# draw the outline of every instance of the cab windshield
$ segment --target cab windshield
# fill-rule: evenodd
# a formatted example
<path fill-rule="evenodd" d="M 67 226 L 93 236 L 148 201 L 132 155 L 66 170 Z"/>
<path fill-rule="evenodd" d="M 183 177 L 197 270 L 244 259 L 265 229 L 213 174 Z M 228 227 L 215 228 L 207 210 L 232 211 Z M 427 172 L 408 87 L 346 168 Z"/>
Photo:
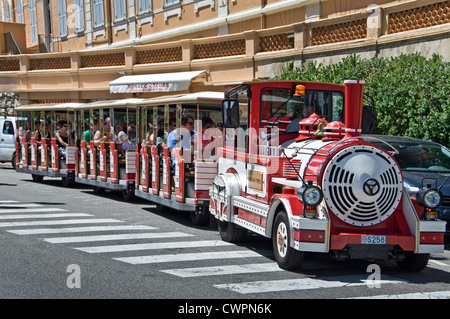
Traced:
<path fill-rule="evenodd" d="M 261 119 L 262 123 L 270 123 L 290 121 L 294 119 L 301 119 L 309 117 L 313 113 L 324 117 L 329 121 L 343 121 L 344 97 L 342 92 L 319 90 L 306 90 L 305 96 L 293 96 L 293 89 L 277 88 L 264 88 L 261 94 Z"/>

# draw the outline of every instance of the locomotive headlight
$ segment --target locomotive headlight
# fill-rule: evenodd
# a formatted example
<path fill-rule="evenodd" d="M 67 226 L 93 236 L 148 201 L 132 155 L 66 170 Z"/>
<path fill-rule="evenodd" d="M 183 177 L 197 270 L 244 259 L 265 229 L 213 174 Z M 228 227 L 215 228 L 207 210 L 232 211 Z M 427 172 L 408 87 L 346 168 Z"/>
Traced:
<path fill-rule="evenodd" d="M 323 194 L 320 188 L 316 186 L 312 185 L 307 185 L 303 184 L 299 189 L 297 193 L 298 199 L 303 202 L 308 206 L 313 207 L 317 207 L 315 206 L 319 205 L 323 198 Z"/>
<path fill-rule="evenodd" d="M 442 199 L 442 195 L 439 190 L 435 189 L 422 189 L 417 192 L 416 197 L 417 202 L 422 205 L 428 208 L 433 209 L 434 209 L 441 205 Z"/>

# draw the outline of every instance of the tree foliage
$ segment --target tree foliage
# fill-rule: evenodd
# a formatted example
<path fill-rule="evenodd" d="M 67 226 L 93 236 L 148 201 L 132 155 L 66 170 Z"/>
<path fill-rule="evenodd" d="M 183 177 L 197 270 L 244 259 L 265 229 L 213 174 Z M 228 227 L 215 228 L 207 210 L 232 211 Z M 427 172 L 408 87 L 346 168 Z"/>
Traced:
<path fill-rule="evenodd" d="M 305 66 L 297 67 L 291 62 L 284 67 L 282 75 L 275 78 L 281 80 L 296 80 L 317 81 L 341 84 L 347 79 L 360 79 L 366 81 L 365 92 L 374 98 L 377 115 L 375 133 L 387 135 L 396 135 L 414 137 L 433 141 L 450 146 L 450 63 L 443 61 L 442 56 L 434 54 L 429 60 L 417 53 L 389 58 L 375 57 L 368 59 L 353 54 L 344 58 L 338 63 L 326 66 L 313 62 Z"/>

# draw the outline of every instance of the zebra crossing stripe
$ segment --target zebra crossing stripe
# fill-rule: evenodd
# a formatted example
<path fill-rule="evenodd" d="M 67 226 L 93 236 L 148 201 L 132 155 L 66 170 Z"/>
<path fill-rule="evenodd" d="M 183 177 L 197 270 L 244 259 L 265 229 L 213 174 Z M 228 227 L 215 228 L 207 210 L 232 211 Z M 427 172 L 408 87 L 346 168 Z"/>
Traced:
<path fill-rule="evenodd" d="M 44 238 L 45 241 L 52 243 L 72 243 L 89 242 L 102 241 L 117 240 L 140 239 L 170 238 L 183 237 L 195 236 L 180 232 L 162 232 L 160 233 L 138 233 L 124 234 L 106 235 L 80 236 L 64 237 Z"/>
<path fill-rule="evenodd" d="M 251 264 L 233 265 L 229 265 L 209 267 L 205 267 L 185 268 L 175 269 L 161 270 L 162 272 L 184 278 L 209 276 L 228 275 L 238 274 L 257 273 L 285 271 L 279 267 L 278 264 L 271 262 L 273 263 L 257 263 Z"/>
<path fill-rule="evenodd" d="M 157 229 L 156 227 L 141 225 L 114 225 L 110 226 L 93 226 L 79 227 L 57 228 L 43 228 L 27 229 L 7 230 L 8 232 L 20 235 L 28 235 L 51 234 L 77 233 L 80 232 L 100 232 L 105 231 L 142 230 L 153 230 Z"/>
<path fill-rule="evenodd" d="M 216 260 L 223 259 L 242 258 L 257 257 L 262 257 L 262 255 L 257 253 L 253 251 L 245 250 L 239 251 L 225 251 L 213 252 L 193 253 L 175 254 L 157 255 L 141 256 L 131 257 L 113 258 L 113 259 L 124 262 L 132 264 L 145 264 L 158 263 L 173 262 L 190 261 L 207 260 L 212 259 Z"/>
<path fill-rule="evenodd" d="M 21 215 L 0 215 L 0 220 L 13 219 L 31 219 L 48 218 L 69 217 L 85 217 L 92 216 L 91 214 L 79 213 L 64 213 L 58 214 L 50 213 L 48 214 L 33 214 L 27 215 L 29 214 Z"/>
<path fill-rule="evenodd" d="M 437 265 L 447 267 L 445 266 L 449 266 L 448 264 L 441 262 L 437 260 L 434 260 L 430 259 L 429 261 Z"/>
<path fill-rule="evenodd" d="M 234 245 L 220 240 L 206 240 L 204 241 L 193 241 L 173 242 L 151 243 L 120 245 L 97 246 L 95 247 L 80 247 L 75 249 L 83 251 L 90 253 L 97 253 L 120 252 L 128 251 L 145 250 L 167 249 L 186 248 L 211 247 L 225 246 Z"/>
<path fill-rule="evenodd" d="M 29 213 L 48 212 L 59 212 L 66 211 L 66 210 L 58 208 L 28 208 L 24 209 L 0 209 L 0 214 L 20 213 Z"/>
<path fill-rule="evenodd" d="M 450 299 L 450 291 L 439 291 L 435 292 L 423 292 L 403 294 L 381 295 L 369 296 L 359 297 L 361 296 L 356 297 L 344 298 L 345 299 Z"/>
<path fill-rule="evenodd" d="M 0 223 L 0 227 L 14 227 L 33 226 L 54 225 L 58 225 L 81 224 L 86 224 L 93 223 L 91 224 L 100 223 L 117 223 L 124 222 L 120 220 L 106 218 L 104 219 L 72 219 L 64 220 L 42 221 L 38 221 L 16 222 L 4 222 Z"/>
<path fill-rule="evenodd" d="M 224 284 L 214 285 L 214 287 L 221 289 L 226 289 L 243 294 L 265 293 L 272 292 L 309 290 L 313 289 L 336 288 L 345 287 L 362 286 L 367 285 L 367 276 L 351 275 L 349 276 L 345 276 L 322 278 L 305 278 L 295 279 L 277 280 L 261 281 L 238 283 Z M 407 281 L 394 279 L 386 279 L 377 281 L 377 284 L 393 284 L 404 283 Z"/>

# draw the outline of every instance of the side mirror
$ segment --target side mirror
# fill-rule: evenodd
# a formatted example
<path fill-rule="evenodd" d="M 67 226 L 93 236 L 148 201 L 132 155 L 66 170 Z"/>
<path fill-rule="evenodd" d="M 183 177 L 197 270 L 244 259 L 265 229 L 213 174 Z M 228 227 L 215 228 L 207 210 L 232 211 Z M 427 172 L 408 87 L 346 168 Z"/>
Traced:
<path fill-rule="evenodd" d="M 239 118 L 239 104 L 238 100 L 233 99 L 231 100 L 225 100 L 222 102 L 223 120 L 223 124 L 225 128 L 238 128 L 240 123 Z"/>

